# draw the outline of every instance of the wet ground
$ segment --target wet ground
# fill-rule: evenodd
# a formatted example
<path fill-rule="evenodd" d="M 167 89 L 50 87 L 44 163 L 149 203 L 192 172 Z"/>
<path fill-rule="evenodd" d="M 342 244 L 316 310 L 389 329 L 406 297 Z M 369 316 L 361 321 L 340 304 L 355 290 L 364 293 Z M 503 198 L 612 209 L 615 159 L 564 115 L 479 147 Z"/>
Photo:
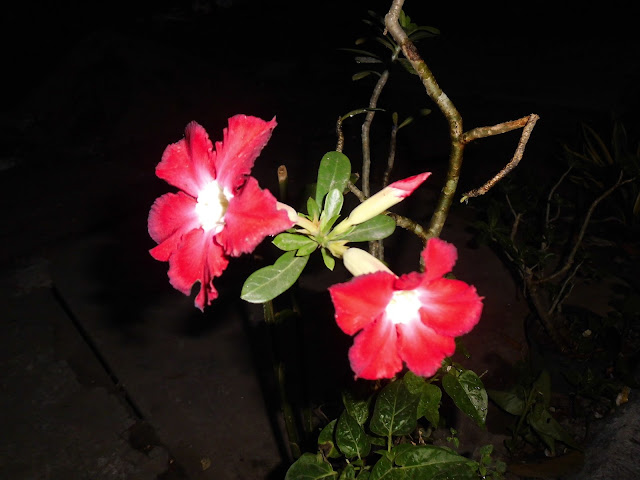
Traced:
<path fill-rule="evenodd" d="M 179 139 L 188 121 L 198 120 L 218 140 L 228 117 L 240 112 L 278 120 L 279 125 L 253 172 L 263 186 L 277 191 L 275 169 L 286 163 L 295 199 L 313 177 L 321 156 L 335 147 L 334 122 L 338 115 L 366 104 L 371 84 L 352 84 L 350 77 L 357 70 L 348 55 L 335 50 L 357 36 L 365 9 L 356 1 L 347 9 L 329 1 L 315 8 L 313 25 L 289 1 L 257 6 L 246 0 L 223 7 L 211 2 L 156 3 L 153 9 L 112 4 L 99 13 L 43 6 L 11 12 L 5 18 L 16 27 L 30 25 L 33 37 L 11 36 L 9 58 L 15 66 L 1 119 L 0 197 L 3 210 L 0 257 L 0 307 L 2 314 L 0 372 L 0 477 L 10 479 L 281 479 L 287 464 L 268 367 L 260 312 L 236 299 L 243 281 L 261 259 L 247 256 L 233 262 L 217 284 L 222 296 L 204 315 L 168 284 L 165 267 L 146 253 L 154 245 L 146 231 L 146 218 L 153 199 L 171 189 L 152 174 L 166 145 Z M 575 138 L 578 118 L 606 124 L 611 114 L 628 112 L 637 101 L 638 66 L 617 56 L 620 50 L 637 59 L 637 47 L 621 27 L 617 35 L 554 19 L 544 29 L 532 22 L 525 28 L 517 27 L 518 12 L 508 12 L 514 21 L 507 28 L 489 14 L 486 22 L 456 24 L 445 8 L 425 20 L 412 12 L 410 0 L 405 7 L 417 21 L 442 28 L 442 36 L 420 50 L 471 128 L 517 118 L 533 112 L 542 115 L 524 160 L 541 166 L 540 171 L 555 168 L 550 152 L 558 138 Z M 464 340 L 478 372 L 487 370 L 486 381 L 500 385 L 526 349 L 521 322 L 527 311 L 507 271 L 488 248 L 470 246 L 470 211 L 456 205 L 441 237 L 457 244 L 460 256 L 455 272 L 487 298 L 482 321 Z M 347 341 L 332 323 L 325 289 L 331 279 L 313 268 L 300 280 L 304 299 L 318 315 L 308 322 L 317 342 L 306 351 L 319 398 L 344 378 Z M 442 120 L 434 113 L 400 139 L 398 177 L 430 169 L 434 175 L 406 206 L 418 219 L 427 220 L 440 185 L 448 149 Z M 460 191 L 478 186 L 510 158 L 518 137 L 507 136 L 468 148 Z M 411 268 L 420 246 L 409 236 L 399 236 L 388 252 L 398 271 Z M 408 76 L 392 85 L 382 100 L 410 107 L 401 99 L 424 94 L 416 79 Z M 505 438 L 498 421 L 494 427 L 485 432 L 462 428 L 463 448 Z M 357 126 L 346 126 L 347 155 L 358 159 Z M 274 253 L 265 245 L 257 253 L 267 257 Z"/>

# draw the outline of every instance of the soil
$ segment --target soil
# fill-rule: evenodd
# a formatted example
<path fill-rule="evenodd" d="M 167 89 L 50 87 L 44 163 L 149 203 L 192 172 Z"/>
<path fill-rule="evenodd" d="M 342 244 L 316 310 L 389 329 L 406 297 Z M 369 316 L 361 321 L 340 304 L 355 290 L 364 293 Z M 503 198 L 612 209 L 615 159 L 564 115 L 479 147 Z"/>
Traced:
<path fill-rule="evenodd" d="M 384 13 L 388 2 L 324 2 L 314 8 L 314 23 L 292 2 L 226 1 L 154 2 L 153 7 L 112 2 L 94 11 L 45 5 L 13 6 L 5 15 L 10 76 L 0 122 L 0 198 L 3 206 L 0 301 L 4 318 L 0 338 L 1 404 L 0 477 L 15 479 L 283 479 L 289 453 L 283 439 L 261 311 L 237 300 L 245 276 L 275 253 L 266 245 L 232 263 L 218 284 L 220 299 L 203 314 L 167 283 L 166 265 L 155 261 L 146 252 L 154 245 L 146 230 L 147 212 L 154 199 L 170 189 L 152 174 L 166 145 L 181 138 L 185 124 L 196 119 L 218 140 L 229 116 L 244 113 L 278 120 L 278 127 L 252 173 L 264 187 L 277 192 L 276 167 L 288 166 L 292 201 L 303 201 L 304 186 L 314 178 L 321 155 L 335 148 L 335 121 L 339 115 L 367 104 L 372 83 L 350 81 L 359 67 L 339 47 L 351 46 L 367 7 Z M 423 54 L 444 90 L 457 106 L 470 129 L 538 113 L 541 117 L 522 162 L 533 176 L 555 171 L 558 140 L 574 141 L 581 120 L 605 127 L 612 116 L 623 117 L 637 107 L 638 45 L 618 21 L 616 31 L 594 34 L 562 13 L 550 20 L 542 12 L 532 11 L 528 29 L 516 26 L 517 10 L 505 12 L 514 22 L 505 25 L 493 12 L 473 12 L 462 22 L 445 6 L 422 12 L 409 1 L 406 6 L 414 20 L 441 28 L 440 37 L 425 40 Z M 471 357 L 455 357 L 483 376 L 486 385 L 497 389 L 511 382 L 514 364 L 527 359 L 528 344 L 523 325 L 529 311 L 508 270 L 492 250 L 473 241 L 473 210 L 455 202 L 441 238 L 456 244 L 460 256 L 453 273 L 476 287 L 486 299 L 481 323 L 462 340 Z M 443 183 L 448 151 L 446 125 L 415 77 L 397 72 L 380 101 L 406 116 L 414 110 L 416 101 L 434 112 L 400 132 L 395 177 L 433 170 L 428 183 L 397 210 L 426 223 Z M 311 265 L 299 282 L 303 307 L 310 313 L 302 332 L 311 396 L 320 402 L 350 380 L 345 351 L 351 342 L 333 325 L 326 286 L 347 276 L 340 266 L 332 277 L 319 265 Z M 511 159 L 518 137 L 510 134 L 468 146 L 459 192 L 479 186 Z M 477 446 L 494 443 L 497 457 L 508 458 L 504 445 L 511 419 L 492 405 L 486 430 L 463 418 L 452 418 L 464 452 L 472 455 Z M 385 248 L 397 274 L 414 269 L 420 244 L 402 231 Z M 346 154 L 359 164 L 359 122 L 345 124 Z M 378 163 L 386 158 L 387 131 L 375 123 L 373 150 Z M 26 41 L 18 34 L 27 28 L 36 35 Z"/>

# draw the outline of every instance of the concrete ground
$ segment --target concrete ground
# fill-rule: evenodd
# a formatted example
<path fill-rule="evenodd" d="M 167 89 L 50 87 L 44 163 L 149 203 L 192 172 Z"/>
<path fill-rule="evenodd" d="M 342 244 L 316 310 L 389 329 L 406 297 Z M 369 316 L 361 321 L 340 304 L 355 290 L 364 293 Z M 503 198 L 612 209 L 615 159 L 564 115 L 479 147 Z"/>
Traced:
<path fill-rule="evenodd" d="M 154 245 L 146 231 L 147 212 L 155 197 L 172 189 L 152 174 L 165 146 L 181 138 L 185 124 L 194 119 L 204 124 L 213 139 L 219 139 L 227 118 L 236 113 L 278 118 L 279 125 L 253 172 L 263 186 L 276 191 L 275 169 L 282 163 L 288 166 L 295 196 L 312 179 L 321 155 L 335 147 L 334 126 L 336 116 L 366 103 L 368 87 L 350 84 L 354 65 L 334 50 L 356 35 L 335 36 L 316 42 L 327 28 L 298 26 L 290 9 L 281 19 L 247 1 L 226 7 L 207 2 L 130 12 L 126 22 L 106 11 L 92 23 L 63 22 L 51 37 L 47 20 L 64 13 L 42 10 L 30 17 L 45 30 L 37 47 L 15 46 L 16 77 L 1 118 L 0 203 L 3 207 L 0 258 L 0 479 L 281 479 L 288 465 L 259 310 L 237 300 L 242 282 L 261 260 L 250 255 L 234 261 L 217 284 L 222 296 L 203 314 L 167 283 L 166 266 L 152 259 L 147 252 Z M 613 57 L 620 49 L 637 59 L 637 45 L 628 45 L 625 35 L 605 42 L 592 38 L 570 39 L 562 35 L 547 43 L 513 44 L 496 31 L 488 32 L 484 51 L 453 27 L 449 16 L 419 21 L 441 27 L 444 37 L 435 42 L 432 69 L 471 127 L 496 123 L 536 112 L 542 117 L 524 161 L 541 161 L 556 137 L 575 135 L 577 118 L 605 119 L 611 110 L 625 111 L 626 102 L 638 102 L 629 88 L 637 79 L 637 68 Z M 482 323 L 464 339 L 478 370 L 498 385 L 525 349 L 522 320 L 526 310 L 507 271 L 487 247 L 470 247 L 469 211 L 456 206 L 441 237 L 457 244 L 460 258 L 455 271 L 487 298 Z M 407 133 L 402 153 L 413 162 L 402 167 L 410 173 L 432 169 L 435 175 L 409 205 L 425 220 L 438 190 L 448 146 L 442 137 Z M 337 337 L 334 324 L 315 332 L 322 341 L 308 350 L 320 397 L 331 388 L 332 379 L 343 379 L 347 339 Z M 487 142 L 469 149 L 461 190 L 482 184 L 511 155 L 517 138 L 510 145 Z M 326 305 L 328 278 L 312 268 L 301 280 L 301 291 L 309 306 Z M 326 12 L 317 6 L 320 19 L 339 32 L 360 20 L 364 10 L 340 11 L 329 1 Z M 410 237 L 401 237 L 390 250 L 400 268 L 413 264 L 419 245 Z M 347 155 L 358 157 L 357 131 L 347 128 Z M 414 93 L 411 77 L 398 90 L 402 96 Z M 488 431 L 490 439 L 499 443 L 504 433 Z M 265 244 L 257 253 L 266 256 L 274 254 Z M 18 11 L 14 20 L 19 23 L 30 12 Z M 434 120 L 431 132 L 441 132 L 442 125 Z M 273 25 L 289 30 L 276 37 Z M 209 14 L 195 7 L 209 4 Z"/>

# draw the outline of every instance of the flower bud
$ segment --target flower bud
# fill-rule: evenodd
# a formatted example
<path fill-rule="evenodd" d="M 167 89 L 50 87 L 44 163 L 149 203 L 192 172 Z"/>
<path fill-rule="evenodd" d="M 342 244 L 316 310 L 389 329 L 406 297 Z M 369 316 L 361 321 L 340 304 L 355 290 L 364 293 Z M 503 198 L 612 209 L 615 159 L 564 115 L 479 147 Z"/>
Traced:
<path fill-rule="evenodd" d="M 342 233 L 352 226 L 362 223 L 382 213 L 392 206 L 398 203 L 408 196 L 422 183 L 430 176 L 431 172 L 426 172 L 421 174 L 402 180 L 393 183 L 369 198 L 356 207 L 347 218 L 335 227 L 334 232 L 336 234 Z"/>
<path fill-rule="evenodd" d="M 390 269 L 379 260 L 367 252 L 361 249 L 352 247 L 347 249 L 342 258 L 345 266 L 353 276 L 357 276 L 382 271 L 395 275 Z"/>

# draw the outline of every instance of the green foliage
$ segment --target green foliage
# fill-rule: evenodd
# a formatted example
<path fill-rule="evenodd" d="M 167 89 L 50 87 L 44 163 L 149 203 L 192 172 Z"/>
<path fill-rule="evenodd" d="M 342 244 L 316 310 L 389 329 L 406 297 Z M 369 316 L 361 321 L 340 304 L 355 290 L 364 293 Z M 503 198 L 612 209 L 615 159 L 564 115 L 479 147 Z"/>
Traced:
<path fill-rule="evenodd" d="M 507 442 L 507 447 L 513 450 L 520 449 L 525 441 L 534 444 L 543 443 L 554 456 L 556 451 L 556 442 L 561 442 L 567 446 L 576 449 L 580 449 L 575 441 L 553 416 L 550 410 L 551 404 L 551 379 L 548 371 L 543 370 L 534 382 L 530 384 L 517 384 L 504 391 L 488 390 L 489 396 L 494 403 L 508 413 L 517 417 L 511 440 Z"/>
<path fill-rule="evenodd" d="M 245 282 L 241 291 L 241 299 L 251 303 L 262 303 L 272 300 L 293 286 L 303 271 L 310 257 L 316 250 L 320 250 L 323 262 L 330 271 L 335 267 L 334 248 L 342 248 L 349 242 L 364 242 L 384 239 L 395 231 L 395 221 L 390 217 L 383 215 L 376 216 L 338 235 L 333 233 L 332 229 L 340 216 L 344 201 L 343 193 L 347 190 L 347 185 L 351 178 L 351 165 L 348 157 L 338 152 L 329 152 L 323 156 L 319 166 L 314 198 L 308 198 L 307 203 L 308 218 L 317 230 L 312 232 L 293 229 L 279 234 L 274 238 L 273 243 L 276 247 L 286 252 L 272 265 L 261 268 L 249 276 Z"/>
<path fill-rule="evenodd" d="M 287 474 L 287 479 L 326 478 L 312 476 L 322 474 L 329 478 L 386 479 L 480 479 L 500 479 L 506 466 L 501 462 L 493 463 L 491 445 L 484 447 L 478 460 L 474 460 L 461 455 L 451 448 L 425 443 L 422 432 L 426 431 L 423 425 L 430 424 L 436 429 L 440 419 L 439 410 L 443 391 L 433 382 L 437 377 L 427 380 L 408 371 L 403 377 L 389 382 L 369 395 L 355 394 L 349 391 L 343 392 L 342 397 L 344 408 L 338 418 L 330 421 L 322 428 L 318 436 L 318 455 L 306 454 L 294 463 Z M 480 411 L 486 411 L 486 404 L 479 399 L 488 397 L 479 377 L 470 371 L 458 366 L 451 374 L 442 369 L 443 381 L 456 386 L 445 390 L 473 416 L 478 417 Z M 323 464 L 321 470 L 318 466 L 321 457 Z M 454 435 L 452 439 L 455 446 L 457 439 Z M 414 438 L 421 438 L 417 444 Z"/>

